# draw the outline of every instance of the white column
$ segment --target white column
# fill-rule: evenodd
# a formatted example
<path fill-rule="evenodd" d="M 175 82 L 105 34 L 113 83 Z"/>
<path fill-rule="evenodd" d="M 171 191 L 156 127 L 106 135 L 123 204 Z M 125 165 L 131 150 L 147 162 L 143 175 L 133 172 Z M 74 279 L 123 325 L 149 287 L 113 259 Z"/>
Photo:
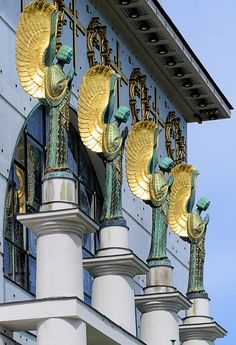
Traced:
<path fill-rule="evenodd" d="M 130 333 L 136 335 L 136 329 L 135 305 L 134 290 L 134 283 L 133 276 L 140 274 L 145 274 L 149 268 L 128 248 L 128 227 L 115 225 L 104 227 L 100 230 L 100 248 L 95 258 L 84 259 L 84 266 L 94 278 L 92 289 L 92 306 L 100 312 L 105 315 Z"/>
<path fill-rule="evenodd" d="M 186 313 L 186 316 L 183 320 L 183 325 L 180 326 L 180 338 L 183 345 L 213 345 L 216 339 L 224 337 L 227 333 L 220 325 L 216 323 L 210 315 L 209 305 L 210 301 L 206 293 L 193 293 L 188 295 L 189 298 L 192 303 L 192 305 Z"/>
<path fill-rule="evenodd" d="M 176 345 L 180 345 L 179 332 L 178 312 L 181 310 L 186 310 L 191 304 L 185 296 L 184 296 L 173 287 L 172 276 L 172 266 L 157 266 L 155 267 L 151 267 L 149 272 L 147 275 L 147 286 L 144 290 L 144 295 L 136 296 L 136 305 L 142 314 L 140 328 L 140 338 L 146 345 L 166 345 L 171 344 Z"/>
<path fill-rule="evenodd" d="M 77 297 L 83 300 L 83 287 L 82 242 L 81 235 L 96 231 L 92 221 L 77 208 L 73 208 L 76 206 L 76 196 L 75 181 L 69 177 L 65 178 L 51 178 L 43 180 L 43 203 L 40 212 L 35 214 L 20 215 L 18 218 L 22 223 L 33 231 L 37 238 L 36 299 L 51 299 L 61 297 Z M 37 325 L 37 345 L 87 345 L 86 336 L 86 325 L 84 322 L 67 318 L 46 318 Z"/>
<path fill-rule="evenodd" d="M 38 325 L 38 329 L 37 344 L 42 345 L 70 345 L 74 344 L 81 345 L 87 345 L 86 332 L 86 324 L 82 321 L 66 319 L 58 318 L 51 318 L 41 322 Z"/>
<path fill-rule="evenodd" d="M 54 297 L 67 297 L 76 296 L 83 300 L 83 278 L 82 255 L 82 241 L 80 235 L 80 229 L 77 223 L 68 222 L 65 215 L 65 218 L 57 222 L 47 217 L 47 220 L 44 219 L 44 224 L 40 224 L 39 227 L 36 227 L 32 230 L 38 235 L 37 246 L 37 259 L 36 282 L 36 298 L 40 299 Z M 64 210 L 60 212 L 64 215 Z"/>

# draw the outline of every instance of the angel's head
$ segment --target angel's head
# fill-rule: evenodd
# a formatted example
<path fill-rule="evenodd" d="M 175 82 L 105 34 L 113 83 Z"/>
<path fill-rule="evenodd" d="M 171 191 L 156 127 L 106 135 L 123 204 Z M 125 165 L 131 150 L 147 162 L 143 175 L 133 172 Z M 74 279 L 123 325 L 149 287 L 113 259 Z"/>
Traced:
<path fill-rule="evenodd" d="M 198 209 L 200 209 L 202 211 L 206 211 L 208 208 L 210 204 L 209 198 L 208 200 L 206 197 L 202 197 L 197 203 L 197 205 L 196 205 Z"/>
<path fill-rule="evenodd" d="M 69 64 L 71 61 L 73 55 L 73 51 L 71 47 L 66 45 L 62 45 L 58 51 L 56 55 L 57 60 L 60 62 L 60 61 L 64 63 Z"/>
<path fill-rule="evenodd" d="M 166 157 L 162 159 L 159 165 L 159 168 L 165 172 L 170 172 L 171 170 L 174 166 L 174 162 L 171 158 L 167 157 Z"/>
<path fill-rule="evenodd" d="M 117 110 L 115 114 L 114 115 L 115 118 L 120 122 L 126 123 L 130 115 L 130 111 L 128 107 L 124 106 L 120 106 Z"/>

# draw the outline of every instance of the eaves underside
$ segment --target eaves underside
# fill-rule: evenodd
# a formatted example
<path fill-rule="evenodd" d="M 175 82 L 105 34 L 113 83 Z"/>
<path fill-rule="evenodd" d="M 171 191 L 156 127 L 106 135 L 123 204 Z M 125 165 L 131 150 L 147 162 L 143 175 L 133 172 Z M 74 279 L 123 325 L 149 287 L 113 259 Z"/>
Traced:
<path fill-rule="evenodd" d="M 160 83 L 166 91 L 171 99 L 179 108 L 182 112 L 187 122 L 200 122 L 210 120 L 229 118 L 233 107 L 216 84 L 171 20 L 157 0 L 108 0 L 100 0 L 96 3 L 102 10 L 104 14 L 110 18 L 119 32 L 128 42 L 130 47 L 145 63 L 154 76 Z"/>

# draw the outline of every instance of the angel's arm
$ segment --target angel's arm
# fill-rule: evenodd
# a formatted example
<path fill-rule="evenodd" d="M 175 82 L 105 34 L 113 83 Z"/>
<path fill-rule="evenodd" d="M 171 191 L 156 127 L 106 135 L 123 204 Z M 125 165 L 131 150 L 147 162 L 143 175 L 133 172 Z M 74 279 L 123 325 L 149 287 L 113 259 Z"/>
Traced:
<path fill-rule="evenodd" d="M 191 213 L 193 209 L 195 201 L 196 193 L 196 179 L 199 174 L 198 171 L 194 171 L 191 178 L 191 193 L 188 203 L 188 212 Z"/>
<path fill-rule="evenodd" d="M 125 127 L 124 131 L 123 129 L 121 136 L 122 134 L 122 142 L 124 143 L 128 135 L 128 127 Z"/>
<path fill-rule="evenodd" d="M 71 67 L 68 74 L 68 84 L 69 88 L 71 88 L 73 79 L 75 74 L 75 71 L 73 67 Z"/>
<path fill-rule="evenodd" d="M 159 127 L 158 126 L 155 130 L 154 135 L 154 144 L 153 155 L 150 164 L 150 172 L 151 174 L 155 173 L 155 169 L 157 164 L 158 164 L 158 156 L 159 140 L 159 136 L 161 131 Z"/>
<path fill-rule="evenodd" d="M 167 182 L 169 189 L 171 187 L 174 181 L 174 178 L 172 174 L 170 174 L 170 175 Z"/>
<path fill-rule="evenodd" d="M 46 66 L 52 66 L 53 64 L 53 60 L 55 56 L 56 50 L 56 44 L 57 34 L 56 36 L 57 28 L 58 16 L 58 12 L 55 11 L 52 15 L 51 23 L 50 36 L 50 42 L 46 52 L 45 58 L 45 62 Z"/>
<path fill-rule="evenodd" d="M 105 113 L 104 118 L 104 123 L 110 123 L 111 121 L 112 116 L 114 111 L 115 95 L 115 89 L 117 80 L 120 79 L 119 73 L 118 75 L 117 73 L 111 78 L 110 85 L 110 93 L 108 106 Z"/>

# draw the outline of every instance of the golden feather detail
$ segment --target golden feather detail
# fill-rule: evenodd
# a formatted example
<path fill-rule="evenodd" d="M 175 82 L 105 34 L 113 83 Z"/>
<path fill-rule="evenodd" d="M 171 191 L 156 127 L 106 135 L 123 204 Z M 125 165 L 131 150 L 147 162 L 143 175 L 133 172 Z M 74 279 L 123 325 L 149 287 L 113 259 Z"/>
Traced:
<path fill-rule="evenodd" d="M 20 82 L 25 91 L 30 95 L 37 98 L 45 98 L 45 76 L 46 72 L 45 55 L 50 42 L 50 35 L 52 14 L 56 11 L 56 7 L 52 4 L 48 3 L 43 0 L 37 0 L 37 1 L 30 3 L 24 10 L 20 16 L 20 20 L 16 32 L 16 66 Z"/>
<path fill-rule="evenodd" d="M 171 189 L 169 209 L 169 225 L 172 231 L 181 237 L 188 237 L 187 229 L 188 209 L 188 203 L 190 199 L 192 191 L 192 187 L 195 187 L 197 172 L 194 166 L 186 164 L 179 164 L 172 169 L 171 173 L 174 177 L 174 181 Z M 195 178 L 193 182 L 193 173 Z"/>
<path fill-rule="evenodd" d="M 16 164 L 16 174 L 18 179 L 19 185 L 17 192 L 19 203 L 19 208 L 18 212 L 21 213 L 25 213 L 25 199 L 24 182 L 24 173 L 22 169 L 20 169 Z"/>
<path fill-rule="evenodd" d="M 150 162 L 152 158 L 153 154 L 154 140 L 154 136 L 157 125 L 153 122 L 146 120 L 138 122 L 134 125 L 129 133 L 127 141 L 126 150 L 126 170 L 127 180 L 132 193 L 138 197 L 143 200 L 150 200 L 150 189 L 151 175 L 149 171 Z"/>
<path fill-rule="evenodd" d="M 102 145 L 104 129 L 104 115 L 109 103 L 110 93 L 110 83 L 112 78 L 115 74 L 115 72 L 110 66 L 96 65 L 88 70 L 82 79 L 81 86 L 80 86 L 78 102 L 78 125 L 81 138 L 85 146 L 96 152 L 102 152 Z"/>

